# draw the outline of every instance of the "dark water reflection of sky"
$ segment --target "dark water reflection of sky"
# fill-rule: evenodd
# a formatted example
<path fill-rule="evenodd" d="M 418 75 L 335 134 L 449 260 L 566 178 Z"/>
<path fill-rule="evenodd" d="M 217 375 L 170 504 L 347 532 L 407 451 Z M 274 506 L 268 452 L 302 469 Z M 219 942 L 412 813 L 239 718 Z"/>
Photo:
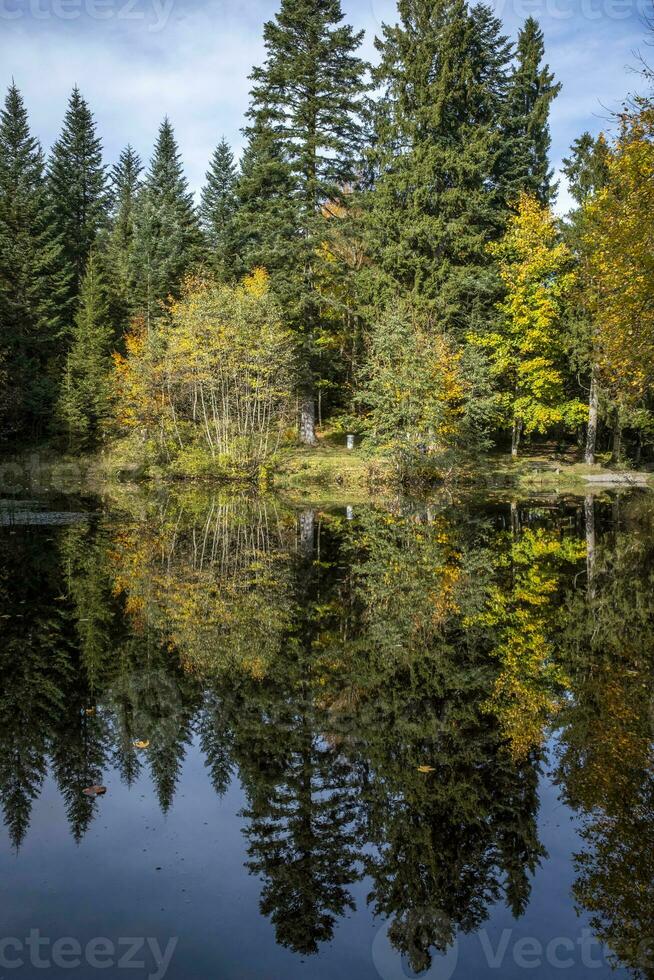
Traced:
<path fill-rule="evenodd" d="M 650 708 L 654 626 L 652 506 L 649 499 L 431 503 L 355 508 L 352 521 L 341 510 L 175 497 L 91 510 L 82 521 L 49 523 L 36 503 L 2 526 L 0 692 L 0 977 L 121 976 L 232 980 L 458 978 L 651 977 L 646 941 L 652 924 L 651 842 L 654 835 Z M 71 936 L 81 952 L 59 968 L 51 944 Z M 90 501 L 56 502 L 58 514 L 88 510 Z M 108 789 L 95 801 L 81 791 L 98 782 Z M 104 937 L 97 968 L 86 945 Z M 26 941 L 36 929 L 41 942 L 38 961 Z"/>

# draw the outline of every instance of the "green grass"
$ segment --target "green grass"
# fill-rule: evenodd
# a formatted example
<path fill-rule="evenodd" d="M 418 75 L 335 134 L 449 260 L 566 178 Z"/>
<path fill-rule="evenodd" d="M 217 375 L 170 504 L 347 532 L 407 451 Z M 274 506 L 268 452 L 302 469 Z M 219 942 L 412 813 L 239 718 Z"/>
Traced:
<path fill-rule="evenodd" d="M 272 486 L 291 495 L 316 498 L 359 500 L 369 499 L 371 491 L 382 489 L 388 482 L 388 469 L 384 464 L 367 455 L 359 448 L 348 450 L 338 439 L 323 435 L 315 447 L 293 447 L 281 451 L 273 467 Z"/>
<path fill-rule="evenodd" d="M 267 479 L 258 489 L 267 489 L 293 501 L 321 505 L 365 502 L 374 499 L 381 500 L 394 491 L 394 474 L 391 464 L 360 445 L 351 451 L 345 447 L 345 437 L 323 430 L 316 447 L 287 446 L 270 462 Z M 583 495 L 613 489 L 625 478 L 639 476 L 634 470 L 608 467 L 608 457 L 595 467 L 585 466 L 577 447 L 560 450 L 554 443 L 525 447 L 516 461 L 507 453 L 496 452 L 462 464 L 452 475 L 451 483 L 460 489 L 493 494 L 507 492 L 513 494 L 564 493 L 572 495 Z M 142 450 L 141 443 L 123 439 L 92 457 L 75 458 L 47 451 L 30 455 L 41 463 L 38 483 L 49 488 L 82 487 L 102 493 L 103 487 L 115 483 L 135 484 L 143 481 L 165 483 L 172 478 L 171 474 L 148 469 L 138 457 Z M 615 483 L 588 481 L 588 476 L 615 477 Z M 644 483 L 654 489 L 654 474 L 640 474 Z M 34 485 L 34 475 L 30 473 L 26 483 Z M 205 482 L 189 477 L 188 483 Z M 421 493 L 429 493 L 429 487 L 423 487 Z"/>

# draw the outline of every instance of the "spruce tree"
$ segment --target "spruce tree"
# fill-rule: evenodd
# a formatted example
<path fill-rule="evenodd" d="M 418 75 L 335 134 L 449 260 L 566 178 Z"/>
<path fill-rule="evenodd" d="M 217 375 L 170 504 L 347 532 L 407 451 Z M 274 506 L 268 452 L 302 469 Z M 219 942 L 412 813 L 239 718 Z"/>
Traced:
<path fill-rule="evenodd" d="M 265 64 L 253 70 L 251 77 L 253 83 L 249 119 L 268 121 L 284 148 L 305 210 L 305 220 L 310 223 L 325 201 L 339 195 L 356 177 L 355 169 L 361 133 L 365 64 L 355 53 L 362 42 L 363 32 L 355 33 L 350 26 L 341 24 L 343 17 L 339 0 L 283 0 L 275 19 L 264 26 Z"/>
<path fill-rule="evenodd" d="M 400 24 L 383 27 L 383 37 L 376 42 L 381 58 L 376 81 L 385 89 L 376 114 L 377 146 L 374 156 L 378 178 L 366 206 L 369 249 L 375 268 L 373 301 L 377 302 L 399 295 L 410 296 L 416 305 L 428 311 L 441 328 L 462 335 L 486 315 L 498 288 L 487 246 L 501 232 L 505 219 L 505 206 L 500 185 L 502 146 L 500 119 L 510 47 L 490 9 L 480 4 L 471 11 L 463 0 L 399 0 Z"/>
<path fill-rule="evenodd" d="M 172 126 L 166 117 L 160 127 L 152 159 L 142 188 L 138 196 L 135 218 L 133 250 L 131 256 L 131 276 L 134 311 L 144 316 L 148 324 L 158 312 L 167 296 L 176 293 L 185 275 L 201 255 L 201 232 L 191 193 L 189 192 Z"/>
<path fill-rule="evenodd" d="M 96 124 L 89 108 L 76 85 L 70 97 L 60 137 L 54 144 L 48 167 L 48 192 L 53 224 L 62 246 L 62 272 L 69 280 L 67 301 L 62 312 L 68 325 L 72 325 L 80 287 L 89 254 L 99 233 L 106 225 L 108 207 L 107 176 L 102 160 L 102 143 L 96 132 Z"/>
<path fill-rule="evenodd" d="M 285 311 L 296 322 L 298 310 L 292 300 L 298 292 L 298 275 L 303 252 L 301 233 L 301 220 L 294 193 L 295 184 L 286 155 L 272 128 L 260 119 L 248 129 L 248 142 L 244 151 L 236 184 L 237 206 L 235 221 L 236 240 L 242 273 L 246 273 L 257 267 L 264 267 L 270 274 L 276 294 L 283 298 Z"/>
<path fill-rule="evenodd" d="M 596 138 L 586 131 L 572 143 L 569 158 L 564 158 L 562 170 L 568 181 L 570 192 L 576 203 L 582 208 L 592 198 L 594 194 L 608 183 L 609 175 L 609 168 L 608 163 L 610 151 L 606 140 L 602 133 Z"/>
<path fill-rule="evenodd" d="M 561 89 L 548 65 L 543 63 L 545 51 L 543 33 L 535 19 L 529 16 L 520 32 L 517 47 L 517 62 L 511 79 L 506 108 L 505 153 L 505 186 L 508 199 L 516 200 L 522 192 L 536 197 L 543 205 L 549 205 L 555 196 L 556 186 L 552 182 L 552 171 L 549 164 L 550 137 L 549 118 L 551 104 Z"/>
<path fill-rule="evenodd" d="M 109 408 L 112 331 L 106 285 L 99 260 L 95 253 L 91 251 L 81 286 L 77 311 L 58 406 L 60 418 L 72 449 L 88 449 L 97 441 L 103 424 L 109 416 Z"/>
<path fill-rule="evenodd" d="M 211 264 L 220 280 L 229 280 L 236 274 L 235 233 L 235 216 L 237 208 L 236 186 L 237 172 L 232 151 L 224 137 L 215 149 L 206 178 L 206 183 L 201 196 L 200 214 L 201 222 L 207 245 Z"/>
<path fill-rule="evenodd" d="M 140 176 L 143 168 L 139 157 L 129 144 L 122 152 L 117 163 L 112 169 L 111 180 L 112 207 L 111 212 L 111 229 L 107 241 L 105 261 L 108 272 L 108 280 L 110 311 L 111 320 L 117 333 L 124 328 L 132 310 L 133 303 L 131 292 L 132 258 L 134 249 L 135 213 L 138 194 L 141 183 Z"/>
<path fill-rule="evenodd" d="M 129 143 L 121 153 L 117 164 L 112 168 L 111 177 L 111 214 L 113 226 L 121 225 L 129 231 L 133 214 L 134 204 L 141 181 L 140 176 L 143 169 L 141 159 Z"/>
<path fill-rule="evenodd" d="M 257 264 L 263 249 L 274 262 L 268 268 L 291 322 L 303 335 L 304 358 L 302 439 L 309 443 L 315 442 L 313 386 L 318 369 L 316 341 L 321 325 L 322 302 L 316 285 L 316 267 L 326 222 L 324 207 L 330 201 L 341 200 L 357 179 L 356 164 L 362 129 L 365 64 L 356 54 L 363 36 L 342 23 L 343 17 L 339 0 L 283 0 L 278 14 L 264 26 L 265 64 L 253 70 L 248 135 L 249 144 L 238 192 L 243 202 L 241 226 L 246 231 L 242 249 L 245 265 Z M 274 205 L 261 207 L 260 191 L 269 186 L 274 192 Z"/>
<path fill-rule="evenodd" d="M 58 335 L 61 327 L 60 309 L 64 299 L 66 282 L 60 275 L 61 248 L 47 220 L 43 154 L 39 143 L 30 133 L 27 113 L 20 93 L 13 82 L 8 91 L 0 118 L 0 349 L 4 353 L 3 373 L 5 380 L 4 396 L 1 400 L 4 410 L 0 426 L 3 435 L 40 435 L 51 412 L 54 390 L 52 371 Z"/>

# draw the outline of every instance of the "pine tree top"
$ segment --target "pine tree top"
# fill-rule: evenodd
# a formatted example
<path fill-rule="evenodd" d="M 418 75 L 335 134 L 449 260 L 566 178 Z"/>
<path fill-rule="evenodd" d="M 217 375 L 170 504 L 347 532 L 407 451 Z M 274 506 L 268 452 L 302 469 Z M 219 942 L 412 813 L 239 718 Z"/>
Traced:
<path fill-rule="evenodd" d="M 237 172 L 231 148 L 223 136 L 217 146 L 212 157 L 211 163 L 206 175 L 206 182 L 201 195 L 200 215 L 205 229 L 211 237 L 217 233 L 220 227 L 236 211 L 236 195 L 235 191 Z"/>
<path fill-rule="evenodd" d="M 105 168 L 102 162 L 102 141 L 96 133 L 96 124 L 90 109 L 80 92 L 79 88 L 75 85 L 70 96 L 61 133 L 53 147 L 50 170 L 52 176 L 71 180 L 70 166 L 76 163 L 84 164 L 88 176 L 94 180 L 98 187 L 104 190 L 106 179 Z"/>
<path fill-rule="evenodd" d="M 230 146 L 223 136 L 215 149 L 206 176 L 206 183 L 202 194 L 203 208 L 215 195 L 224 196 L 232 192 L 237 174 L 233 153 Z"/>
<path fill-rule="evenodd" d="M 111 177 L 114 194 L 119 197 L 126 193 L 134 194 L 138 187 L 140 175 L 144 169 L 139 156 L 129 143 L 121 153 L 118 161 L 112 169 Z"/>
<path fill-rule="evenodd" d="M 544 35 L 538 23 L 533 17 L 528 17 L 520 31 L 517 46 L 515 70 L 511 78 L 506 109 L 507 149 L 510 148 L 511 159 L 507 163 L 507 193 L 510 198 L 516 198 L 522 191 L 534 195 L 544 204 L 550 204 L 555 194 L 556 186 L 552 182 L 553 174 L 549 167 L 549 153 L 551 142 L 549 126 L 550 105 L 562 89 L 549 67 L 543 60 L 545 53 Z"/>
<path fill-rule="evenodd" d="M 13 80 L 8 89 L 3 108 L 0 114 L 0 152 L 9 156 L 37 159 L 42 160 L 42 151 L 38 140 L 31 136 L 27 111 L 22 96 Z"/>
<path fill-rule="evenodd" d="M 253 138 L 256 125 L 261 131 L 268 125 L 282 145 L 284 155 L 301 188 L 300 193 L 311 206 L 353 180 L 362 134 L 361 118 L 365 111 L 364 93 L 367 65 L 356 53 L 363 39 L 363 31 L 355 32 L 351 26 L 344 24 L 340 0 L 282 0 L 279 13 L 264 25 L 265 62 L 263 66 L 254 68 L 250 77 L 253 83 L 250 107 L 247 114 L 251 122 L 245 133 Z"/>
<path fill-rule="evenodd" d="M 146 178 L 146 186 L 155 198 L 161 198 L 171 203 L 175 202 L 191 210 L 193 209 L 193 201 L 183 169 L 180 153 L 172 125 L 166 116 L 160 126 L 152 157 Z"/>
<path fill-rule="evenodd" d="M 610 150 L 605 137 L 601 133 L 596 139 L 589 132 L 585 132 L 573 142 L 569 157 L 563 159 L 563 172 L 568 180 L 570 192 L 578 205 L 583 205 L 599 190 L 608 184 Z"/>

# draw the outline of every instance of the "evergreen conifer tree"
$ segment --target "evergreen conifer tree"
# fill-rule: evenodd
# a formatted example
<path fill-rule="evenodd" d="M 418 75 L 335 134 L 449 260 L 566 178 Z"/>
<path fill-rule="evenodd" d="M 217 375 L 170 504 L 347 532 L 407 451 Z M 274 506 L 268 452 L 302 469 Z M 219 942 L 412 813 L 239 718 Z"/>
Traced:
<path fill-rule="evenodd" d="M 556 191 L 549 163 L 550 138 L 549 115 L 552 102 L 561 89 L 548 65 L 543 63 L 545 49 L 543 33 L 535 19 L 529 16 L 520 32 L 517 49 L 517 63 L 511 79 L 506 108 L 506 128 L 504 177 L 507 196 L 515 201 L 521 192 L 534 196 L 545 206 L 551 203 Z"/>
<path fill-rule="evenodd" d="M 110 354 L 113 335 L 110 319 L 106 285 L 99 260 L 95 253 L 91 251 L 82 282 L 70 349 L 67 358 L 65 373 L 59 400 L 59 417 L 68 436 L 71 448 L 78 449 L 88 449 L 97 440 L 102 424 L 109 416 L 110 369 L 111 365 Z"/>
<path fill-rule="evenodd" d="M 236 187 L 238 205 L 235 217 L 236 238 L 242 273 L 257 267 L 264 267 L 271 277 L 275 292 L 284 299 L 285 311 L 298 314 L 292 300 L 298 289 L 298 275 L 302 254 L 301 229 L 300 217 L 294 194 L 295 185 L 286 156 L 271 126 L 259 119 L 248 131 L 248 141 L 242 159 Z"/>
<path fill-rule="evenodd" d="M 160 127 L 152 159 L 142 188 L 138 196 L 135 218 L 133 248 L 131 258 L 131 280 L 134 312 L 142 314 L 149 324 L 168 295 L 176 293 L 184 276 L 200 257 L 201 247 L 201 235 L 198 219 L 184 173 L 171 122 L 166 117 Z"/>
<path fill-rule="evenodd" d="M 107 176 L 102 160 L 102 143 L 96 132 L 96 124 L 88 105 L 75 85 L 70 97 L 60 137 L 54 144 L 48 167 L 48 189 L 52 220 L 62 248 L 62 274 L 69 280 L 68 295 L 62 313 L 67 326 L 72 326 L 80 287 L 89 254 L 100 232 L 106 225 L 108 207 Z"/>
<path fill-rule="evenodd" d="M 13 83 L 8 91 L 0 118 L 0 348 L 4 355 L 3 372 L 6 390 L 0 404 L 4 409 L 0 430 L 5 435 L 40 435 L 50 414 L 54 392 L 52 369 L 58 335 L 61 327 L 60 310 L 67 290 L 60 268 L 61 247 L 47 219 L 43 154 L 38 141 L 31 135 L 26 110 L 18 89 Z"/>
<path fill-rule="evenodd" d="M 318 369 L 316 343 L 321 321 L 321 299 L 316 284 L 316 267 L 325 224 L 324 206 L 331 200 L 340 200 L 356 180 L 356 164 L 362 129 L 365 64 L 356 54 L 363 36 L 342 23 L 343 17 L 339 0 L 283 0 L 278 14 L 264 26 L 265 64 L 253 70 L 248 135 L 249 143 L 238 192 L 243 204 L 240 226 L 246 233 L 241 252 L 246 266 L 257 264 L 263 250 L 273 262 L 267 265 L 274 289 L 278 291 L 293 325 L 303 335 L 304 358 L 302 439 L 307 443 L 315 442 L 313 386 Z M 273 192 L 273 202 L 262 207 L 261 189 L 269 186 Z"/>
<path fill-rule="evenodd" d="M 400 24 L 385 27 L 377 46 L 382 58 L 376 77 L 385 90 L 377 111 L 376 185 L 367 202 L 368 241 L 378 274 L 374 281 L 376 301 L 398 294 L 411 295 L 414 303 L 427 309 L 442 328 L 461 335 L 490 308 L 498 286 L 487 247 L 502 229 L 506 213 L 500 186 L 500 166 L 503 149 L 500 118 L 511 48 L 490 8 L 479 4 L 471 12 L 463 0 L 399 0 Z"/>
<path fill-rule="evenodd" d="M 224 137 L 215 149 L 207 175 L 201 198 L 200 215 L 203 230 L 209 251 L 210 261 L 219 279 L 228 280 L 236 275 L 235 232 L 235 215 L 237 207 L 236 186 L 237 172 L 232 151 Z"/>
<path fill-rule="evenodd" d="M 581 207 L 589 201 L 596 192 L 607 185 L 609 177 L 609 168 L 608 163 L 610 151 L 606 140 L 602 133 L 596 138 L 586 131 L 572 143 L 569 157 L 563 160 L 563 172 L 568 180 L 570 192 L 576 203 Z"/>
<path fill-rule="evenodd" d="M 132 259 L 134 249 L 135 215 L 138 194 L 141 184 L 142 165 L 139 157 L 129 144 L 122 152 L 118 162 L 113 168 L 111 176 L 112 207 L 111 216 L 111 228 L 107 242 L 105 262 L 108 272 L 108 281 L 110 312 L 111 321 L 118 333 L 125 325 L 132 311 L 133 303 L 131 293 Z"/>

